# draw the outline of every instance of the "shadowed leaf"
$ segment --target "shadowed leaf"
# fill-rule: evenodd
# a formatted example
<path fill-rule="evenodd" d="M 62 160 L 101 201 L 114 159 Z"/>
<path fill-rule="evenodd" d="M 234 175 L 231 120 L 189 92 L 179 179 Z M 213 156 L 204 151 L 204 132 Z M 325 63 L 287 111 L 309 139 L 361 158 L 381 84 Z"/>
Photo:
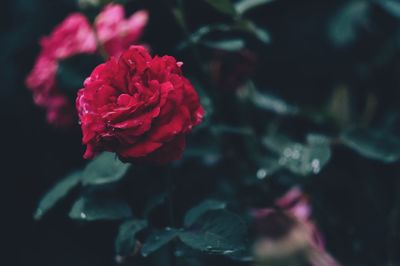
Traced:
<path fill-rule="evenodd" d="M 136 241 L 136 237 L 135 239 L 136 234 L 142 230 L 147 227 L 147 221 L 143 220 L 128 220 L 121 224 L 119 228 L 118 234 L 115 242 L 115 246 L 116 254 L 119 255 L 124 256 L 128 256 L 132 255 L 135 249 Z"/>
<path fill-rule="evenodd" d="M 119 220 L 128 218 L 132 217 L 132 212 L 128 204 L 121 200 L 110 198 L 101 198 L 81 197 L 75 202 L 70 211 L 69 216 L 70 218 L 74 219 L 90 221 L 99 220 Z"/>
<path fill-rule="evenodd" d="M 148 256 L 159 249 L 178 236 L 179 232 L 179 230 L 171 228 L 165 228 L 164 230 L 157 232 L 156 232 L 149 236 L 147 240 L 144 243 L 141 250 L 141 254 L 145 257 Z"/>
<path fill-rule="evenodd" d="M 179 233 L 179 237 L 185 244 L 195 249 L 210 253 L 227 255 L 232 254 L 241 250 L 244 249 L 244 246 L 246 234 L 246 226 L 240 217 L 235 214 L 225 210 L 209 210 L 200 217 L 188 228 Z"/>
<path fill-rule="evenodd" d="M 396 161 L 400 158 L 400 140 L 397 138 L 386 132 L 376 130 L 356 129 L 353 129 L 346 131 L 341 135 L 341 139 L 344 144 L 358 152 L 360 154 L 368 158 L 382 161 L 386 163 L 392 163 Z"/>
<path fill-rule="evenodd" d="M 118 159 L 114 153 L 108 152 L 103 152 L 96 157 L 87 165 L 82 174 L 82 181 L 83 185 L 100 185 L 108 183 L 115 182 L 123 178 L 126 173 L 131 165 L 128 163 L 123 163 Z"/>
<path fill-rule="evenodd" d="M 44 214 L 46 213 L 64 197 L 75 187 L 79 184 L 81 176 L 81 172 L 74 172 L 66 177 L 60 181 L 49 190 L 43 197 L 40 201 L 34 215 L 34 219 L 41 219 Z"/>
<path fill-rule="evenodd" d="M 210 210 L 214 210 L 223 209 L 226 207 L 226 203 L 224 202 L 219 201 L 211 199 L 207 199 L 191 209 L 186 213 L 184 220 L 184 225 L 187 227 L 191 226 L 197 219 L 205 213 Z"/>

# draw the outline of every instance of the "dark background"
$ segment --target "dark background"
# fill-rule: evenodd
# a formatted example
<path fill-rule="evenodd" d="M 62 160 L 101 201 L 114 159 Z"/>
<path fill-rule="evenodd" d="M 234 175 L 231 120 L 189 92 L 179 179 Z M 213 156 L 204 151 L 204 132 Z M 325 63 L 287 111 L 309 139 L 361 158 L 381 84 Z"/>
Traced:
<path fill-rule="evenodd" d="M 113 265 L 113 242 L 115 227 L 108 223 L 97 223 L 89 227 L 69 220 L 66 216 L 69 204 L 64 204 L 41 222 L 33 222 L 32 215 L 40 197 L 58 178 L 73 169 L 84 165 L 79 128 L 64 130 L 56 129 L 46 123 L 44 111 L 33 105 L 31 93 L 24 87 L 24 79 L 30 70 L 39 51 L 38 40 L 40 36 L 46 35 L 71 12 L 77 10 L 72 0 L 3 0 L 0 12 L 0 75 L 2 164 L 1 169 L 1 198 L 2 241 L 6 248 L 1 250 L 6 253 L 0 260 L 2 265 L 36 265 L 40 266 L 87 265 Z M 387 40 L 396 34 L 399 25 L 398 20 L 378 7 L 373 9 L 371 26 L 366 30 L 362 30 L 357 39 L 350 45 L 338 48 L 328 38 L 327 29 L 331 18 L 346 1 L 298 1 L 278 0 L 273 5 L 253 11 L 254 20 L 270 31 L 273 41 L 261 54 L 258 69 L 259 83 L 292 102 L 318 107 L 322 105 L 335 87 L 342 83 L 351 84 L 351 94 L 356 96 L 355 112 L 362 110 L 368 92 L 373 92 L 379 100 L 377 122 L 389 111 L 398 110 L 399 92 L 399 53 L 395 52 L 381 65 L 370 67 L 371 62 L 382 50 Z M 337 149 L 332 164 L 338 168 L 331 170 L 329 175 L 322 175 L 316 182 L 319 190 L 314 192 L 325 200 L 316 211 L 329 212 L 336 217 L 334 222 L 324 223 L 328 247 L 336 257 L 350 265 L 379 265 L 387 256 L 384 234 L 388 227 L 386 217 L 391 207 L 396 182 L 395 175 L 400 172 L 397 164 L 386 166 L 358 158 L 353 154 Z M 149 8 L 151 16 L 144 38 L 156 53 L 175 54 L 175 45 L 182 39 L 182 33 L 165 7 L 165 3 L 174 2 L 150 0 L 128 6 L 132 10 L 141 7 Z M 198 1 L 186 1 L 191 29 L 220 18 L 216 12 Z M 321 221 L 327 218 L 322 214 Z M 364 187 L 366 181 L 370 186 Z"/>

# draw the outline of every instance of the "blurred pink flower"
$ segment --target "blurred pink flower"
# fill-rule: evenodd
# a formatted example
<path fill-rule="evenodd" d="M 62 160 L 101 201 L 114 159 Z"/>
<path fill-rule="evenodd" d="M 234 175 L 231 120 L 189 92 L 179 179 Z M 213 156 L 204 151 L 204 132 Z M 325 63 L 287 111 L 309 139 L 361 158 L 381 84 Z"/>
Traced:
<path fill-rule="evenodd" d="M 55 76 L 57 69 L 57 64 L 55 60 L 49 56 L 42 52 L 37 59 L 34 67 L 28 76 L 26 80 L 26 84 L 28 88 L 32 90 L 34 94 L 35 103 L 41 106 L 45 106 L 45 101 L 42 100 L 44 94 L 47 94 L 52 91 L 55 83 Z"/>
<path fill-rule="evenodd" d="M 47 121 L 51 124 L 61 127 L 66 127 L 72 125 L 76 117 L 72 102 L 68 98 L 58 87 L 56 83 L 56 76 L 58 68 L 58 62 L 62 60 L 77 54 L 87 53 L 91 54 L 96 52 L 96 39 L 88 21 L 85 16 L 79 13 L 73 13 L 66 18 L 62 23 L 58 25 L 50 35 L 42 38 L 40 42 L 41 47 L 41 51 L 37 59 L 33 69 L 28 76 L 26 80 L 26 85 L 33 93 L 34 102 L 39 106 L 45 108 L 47 113 Z"/>
<path fill-rule="evenodd" d="M 54 29 L 50 36 L 43 37 L 41 41 L 42 51 L 51 58 L 59 60 L 67 58 L 77 54 L 86 53 L 95 53 L 97 48 L 95 35 L 88 20 L 83 14 L 77 13 L 73 13 L 66 18 L 63 22 Z"/>
<path fill-rule="evenodd" d="M 254 246 L 254 252 L 257 259 L 260 263 L 259 265 L 274 265 L 274 263 L 284 263 L 291 266 L 294 261 L 303 260 L 313 266 L 335 266 L 339 265 L 325 250 L 321 234 L 315 224 L 310 218 L 311 212 L 311 208 L 308 200 L 300 188 L 294 187 L 281 197 L 275 201 L 276 209 L 270 208 L 258 209 L 251 211 L 255 221 L 256 230 L 259 237 Z"/>
<path fill-rule="evenodd" d="M 97 17 L 95 21 L 96 32 L 99 40 L 103 45 L 105 50 L 109 56 L 118 56 L 132 44 L 137 42 L 141 36 L 148 20 L 148 12 L 144 10 L 138 11 L 125 20 L 125 12 L 123 6 L 116 4 L 109 4 L 104 9 Z"/>
<path fill-rule="evenodd" d="M 275 201 L 275 204 L 282 209 L 288 211 L 298 218 L 300 219 L 304 219 L 305 220 L 309 218 L 311 214 L 311 208 L 308 201 L 307 197 L 304 194 L 299 187 L 294 187 L 288 191 L 285 195 Z"/>

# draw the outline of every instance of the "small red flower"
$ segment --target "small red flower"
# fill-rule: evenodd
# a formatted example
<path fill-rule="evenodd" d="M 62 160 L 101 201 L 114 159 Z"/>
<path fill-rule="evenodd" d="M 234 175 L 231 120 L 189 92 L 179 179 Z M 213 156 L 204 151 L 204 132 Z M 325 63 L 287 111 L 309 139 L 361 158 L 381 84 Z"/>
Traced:
<path fill-rule="evenodd" d="M 109 151 L 116 152 L 123 161 L 144 161 L 158 163 L 165 163 L 180 158 L 185 146 L 185 135 L 191 131 L 192 127 L 200 123 L 204 113 L 197 94 L 192 85 L 182 74 L 180 66 L 183 64 L 171 56 L 151 57 L 144 47 L 138 46 L 132 46 L 118 58 L 113 57 L 103 64 L 99 65 L 85 81 L 84 88 L 79 91 L 76 103 L 83 133 L 83 143 L 88 146 L 84 157 L 90 158 L 100 151 Z"/>

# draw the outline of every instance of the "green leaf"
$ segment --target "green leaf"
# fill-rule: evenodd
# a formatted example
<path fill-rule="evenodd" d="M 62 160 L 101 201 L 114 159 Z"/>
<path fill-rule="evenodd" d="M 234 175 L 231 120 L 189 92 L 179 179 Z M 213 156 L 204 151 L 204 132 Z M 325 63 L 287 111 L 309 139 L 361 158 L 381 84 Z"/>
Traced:
<path fill-rule="evenodd" d="M 397 0 L 378 0 L 376 1 L 380 6 L 381 4 L 381 7 L 394 16 L 399 17 L 400 17 L 400 2 Z"/>
<path fill-rule="evenodd" d="M 205 40 L 201 41 L 200 43 L 210 48 L 228 51 L 238 51 L 244 48 L 245 47 L 245 43 L 244 42 L 242 39 L 226 39 L 224 40 L 207 41 Z"/>
<path fill-rule="evenodd" d="M 369 1 L 361 0 L 355 0 L 347 2 L 345 5 L 333 18 L 329 26 L 329 36 L 333 43 L 339 46 L 347 45 L 351 43 L 356 39 L 360 29 L 364 27 L 368 24 L 368 18 L 370 7 Z"/>
<path fill-rule="evenodd" d="M 216 32 L 228 32 L 233 30 L 234 28 L 234 26 L 226 24 L 211 24 L 213 25 L 209 25 L 201 27 L 190 35 L 190 40 L 193 42 L 198 42 L 202 39 L 207 35 Z"/>
<path fill-rule="evenodd" d="M 248 246 L 243 249 L 232 253 L 228 255 L 230 259 L 235 260 L 233 261 L 248 262 L 252 262 L 254 261 L 253 250 L 251 246 Z"/>
<path fill-rule="evenodd" d="M 63 198 L 74 188 L 80 183 L 81 172 L 73 172 L 60 181 L 55 185 L 42 197 L 34 214 L 34 218 L 37 220 L 41 219 L 45 213 L 46 213 L 53 207 Z"/>
<path fill-rule="evenodd" d="M 168 197 L 169 193 L 165 191 L 151 198 L 150 198 L 145 207 L 143 213 L 143 217 L 148 217 L 152 210 L 165 202 Z"/>
<path fill-rule="evenodd" d="M 76 97 L 76 93 L 79 89 L 83 87 L 83 83 L 85 79 L 89 76 L 93 69 L 103 61 L 98 56 L 92 55 L 80 54 L 61 61 L 58 64 L 57 72 L 56 76 L 57 84 L 62 90 Z"/>
<path fill-rule="evenodd" d="M 85 196 L 78 199 L 73 205 L 68 216 L 73 219 L 90 221 L 101 220 L 119 220 L 128 218 L 132 217 L 132 212 L 128 204 L 121 200 L 109 198 L 86 197 Z"/>
<path fill-rule="evenodd" d="M 147 240 L 144 243 L 141 250 L 141 254 L 145 257 L 148 256 L 159 249 L 178 236 L 179 232 L 179 230 L 171 228 L 165 228 L 165 229 L 158 232 L 156 232 L 149 236 Z"/>
<path fill-rule="evenodd" d="M 200 28 L 189 36 L 189 40 L 182 43 L 178 46 L 178 49 L 183 49 L 189 46 L 190 43 L 197 43 L 205 46 L 210 48 L 223 50 L 230 51 L 236 51 L 244 48 L 245 44 L 244 40 L 240 38 L 227 38 L 218 40 L 214 40 L 206 37 L 213 33 L 220 32 L 227 33 L 235 30 L 239 30 L 238 27 L 226 24 L 215 24 L 213 25 L 208 25 Z"/>
<path fill-rule="evenodd" d="M 242 219 L 235 214 L 225 210 L 210 210 L 197 219 L 195 223 L 191 227 L 184 230 L 179 233 L 179 238 L 187 245 L 197 250 L 216 254 L 229 255 L 244 249 L 245 245 L 246 230 L 246 226 Z"/>
<path fill-rule="evenodd" d="M 211 199 L 207 199 L 191 209 L 186 213 L 184 220 L 184 225 L 187 227 L 191 226 L 196 220 L 208 211 L 210 210 L 214 210 L 223 209 L 226 207 L 226 203 L 224 202 L 219 201 Z"/>
<path fill-rule="evenodd" d="M 209 25 L 201 27 L 190 35 L 187 41 L 182 42 L 178 47 L 178 49 L 183 49 L 189 46 L 190 43 L 198 43 L 212 48 L 216 48 L 230 51 L 234 51 L 242 49 L 244 47 L 245 43 L 242 37 L 245 36 L 236 36 L 241 33 L 251 34 L 259 40 L 264 43 L 270 43 L 270 36 L 267 31 L 259 27 L 252 22 L 248 20 L 242 20 L 239 22 L 231 25 L 222 23 Z M 235 33 L 236 38 L 232 38 L 216 40 L 212 40 L 206 37 L 212 34 L 215 35 L 218 33 L 230 34 Z"/>
<path fill-rule="evenodd" d="M 217 10 L 221 12 L 229 15 L 234 16 L 236 15 L 236 11 L 234 6 L 231 1 L 232 0 L 207 0 L 205 1 Z"/>
<path fill-rule="evenodd" d="M 341 136 L 341 141 L 347 146 L 353 149 L 360 154 L 368 158 L 381 161 L 387 163 L 392 163 L 399 160 L 400 156 L 400 139 L 395 137 L 391 134 L 387 132 L 383 131 L 368 129 L 359 129 L 355 129 L 347 130 Z"/>
<path fill-rule="evenodd" d="M 278 161 L 281 166 L 296 174 L 302 175 L 304 176 L 312 174 L 318 174 L 325 165 L 327 164 L 331 157 L 330 141 L 325 137 L 317 135 L 309 135 L 307 139 L 307 145 L 294 142 L 282 137 L 268 137 L 263 139 L 263 144 L 269 149 L 278 155 Z"/>
<path fill-rule="evenodd" d="M 117 181 L 124 177 L 128 170 L 131 165 L 128 163 L 124 163 L 119 160 L 114 153 L 108 152 L 103 152 L 97 156 L 94 160 L 89 163 L 84 170 L 82 176 L 82 181 L 83 185 L 100 185 Z"/>
<path fill-rule="evenodd" d="M 235 4 L 235 8 L 236 10 L 239 14 L 243 14 L 248 11 L 257 7 L 261 5 L 267 4 L 272 2 L 275 0 L 241 0 Z"/>
<path fill-rule="evenodd" d="M 278 114 L 285 115 L 294 115 L 299 113 L 299 108 L 290 104 L 279 98 L 275 96 L 267 94 L 268 93 L 262 93 L 255 88 L 253 84 L 248 84 L 252 86 L 250 86 L 249 98 L 252 103 L 259 108 Z"/>
<path fill-rule="evenodd" d="M 259 40 L 264 43 L 269 43 L 271 42 L 271 38 L 269 34 L 266 30 L 259 27 L 255 25 L 250 29 L 250 32 L 254 34 L 258 39 Z"/>
<path fill-rule="evenodd" d="M 147 221 L 145 220 L 139 220 L 133 219 L 124 222 L 120 225 L 119 229 L 115 243 L 115 248 L 117 256 L 118 255 L 124 256 L 128 256 L 132 255 L 135 249 L 136 241 L 136 237 L 135 239 L 136 234 L 148 226 Z"/>

